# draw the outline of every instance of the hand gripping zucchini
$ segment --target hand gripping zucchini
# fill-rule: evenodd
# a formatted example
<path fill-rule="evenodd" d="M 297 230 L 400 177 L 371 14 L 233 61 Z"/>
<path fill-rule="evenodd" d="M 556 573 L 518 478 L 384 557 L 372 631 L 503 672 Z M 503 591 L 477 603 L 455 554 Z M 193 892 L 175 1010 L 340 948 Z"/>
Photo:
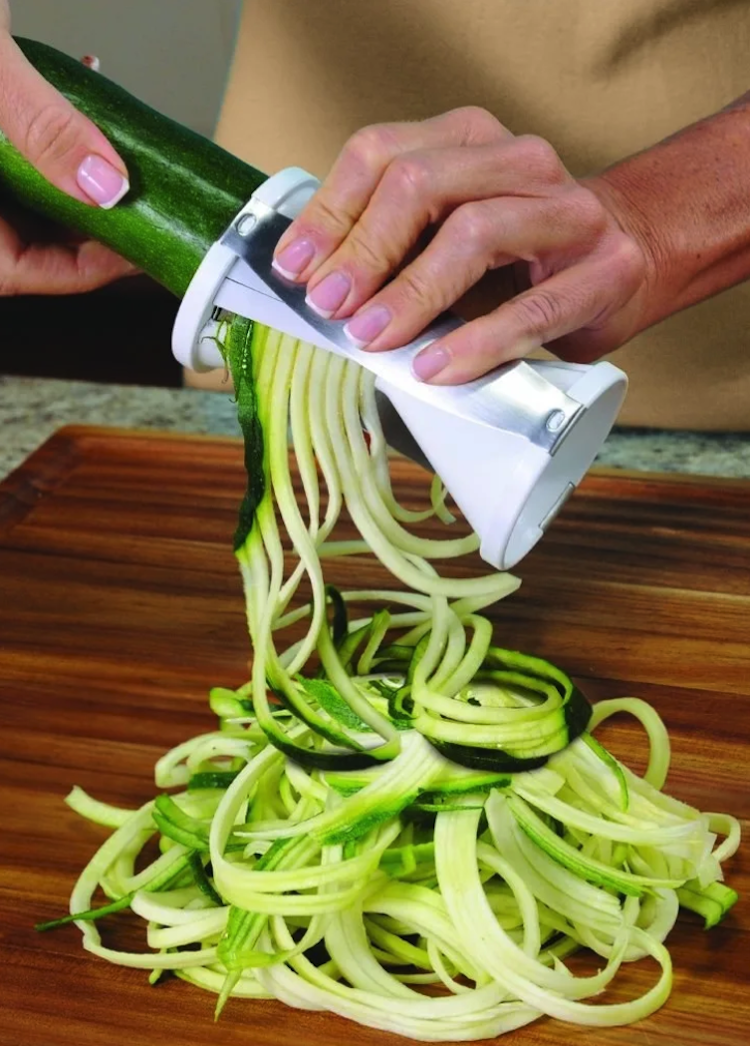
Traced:
<path fill-rule="evenodd" d="M 0 188 L 33 210 L 106 244 L 181 298 L 204 255 L 255 190 L 265 179 L 265 175 L 210 141 L 150 108 L 101 74 L 45 44 L 17 38 L 18 45 L 37 70 L 73 104 L 102 130 L 127 165 L 131 187 L 127 197 L 110 212 L 78 201 L 52 186 L 10 143 L 0 130 Z"/>

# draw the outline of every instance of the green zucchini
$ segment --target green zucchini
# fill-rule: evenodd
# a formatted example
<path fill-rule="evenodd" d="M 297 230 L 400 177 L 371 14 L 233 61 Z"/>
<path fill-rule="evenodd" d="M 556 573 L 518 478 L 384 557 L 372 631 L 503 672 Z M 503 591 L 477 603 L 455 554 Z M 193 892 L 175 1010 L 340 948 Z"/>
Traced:
<path fill-rule="evenodd" d="M 64 96 L 102 130 L 127 166 L 130 179 L 130 193 L 111 212 L 79 202 L 53 186 L 0 134 L 0 189 L 31 209 L 89 237 L 105 243 L 181 298 L 203 257 L 259 185 L 265 180 L 265 175 L 208 140 L 145 105 L 109 79 L 47 45 L 20 38 L 15 40 L 34 67 Z"/>
<path fill-rule="evenodd" d="M 224 790 L 231 784 L 238 775 L 240 771 L 236 770 L 234 771 L 214 771 L 200 772 L 192 775 L 187 784 L 188 791 L 198 791 L 212 789 L 219 789 Z"/>
<path fill-rule="evenodd" d="M 702 916 L 705 921 L 705 928 L 709 929 L 718 924 L 727 914 L 740 898 L 737 892 L 717 880 L 702 888 L 697 880 L 691 880 L 676 891 L 681 906 Z"/>

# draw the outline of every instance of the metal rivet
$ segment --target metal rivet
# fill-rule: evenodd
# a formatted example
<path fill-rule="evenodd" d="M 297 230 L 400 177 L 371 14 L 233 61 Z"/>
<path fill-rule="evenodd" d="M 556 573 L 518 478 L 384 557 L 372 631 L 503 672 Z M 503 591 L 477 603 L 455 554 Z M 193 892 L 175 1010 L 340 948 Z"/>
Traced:
<path fill-rule="evenodd" d="M 560 410 L 553 410 L 548 416 L 546 420 L 546 427 L 549 432 L 558 432 L 565 422 L 566 418 L 564 411 Z"/>
<path fill-rule="evenodd" d="M 251 233 L 257 223 L 257 218 L 254 214 L 248 213 L 241 216 L 237 223 L 236 228 L 237 231 L 240 236 L 245 237 Z"/>

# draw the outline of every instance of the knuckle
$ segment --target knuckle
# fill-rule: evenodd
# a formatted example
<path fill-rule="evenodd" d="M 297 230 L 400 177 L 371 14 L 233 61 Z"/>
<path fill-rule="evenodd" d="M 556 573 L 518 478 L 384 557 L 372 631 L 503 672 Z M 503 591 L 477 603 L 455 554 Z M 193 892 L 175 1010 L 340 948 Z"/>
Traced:
<path fill-rule="evenodd" d="M 25 139 L 25 153 L 31 162 L 38 165 L 61 160 L 73 151 L 77 143 L 76 127 L 77 123 L 75 111 L 59 104 L 46 105 L 34 115 L 26 130 Z"/>
<path fill-rule="evenodd" d="M 504 132 L 503 124 L 489 111 L 479 106 L 470 105 L 459 108 L 455 112 L 464 125 L 469 141 L 477 140 L 484 141 L 488 138 L 493 138 Z"/>
<path fill-rule="evenodd" d="M 432 285 L 427 276 L 414 267 L 409 267 L 402 272 L 398 278 L 401 294 L 404 300 L 409 302 L 412 307 L 416 305 L 419 309 L 428 310 L 433 306 L 434 295 Z"/>
<path fill-rule="evenodd" d="M 318 228 L 322 227 L 329 233 L 335 235 L 345 235 L 349 230 L 351 223 L 351 216 L 333 199 L 329 200 L 322 190 L 317 196 L 314 202 L 314 208 L 305 216 L 311 228 Z"/>
<path fill-rule="evenodd" d="M 385 175 L 385 179 L 388 190 L 399 197 L 423 199 L 427 193 L 431 180 L 431 173 L 426 157 L 413 153 L 396 157 L 390 165 Z"/>
<path fill-rule="evenodd" d="M 395 139 L 393 130 L 388 124 L 374 124 L 360 129 L 349 139 L 344 148 L 344 152 L 348 159 L 367 170 L 380 167 L 393 152 Z"/>
<path fill-rule="evenodd" d="M 536 335 L 544 335 L 549 331 L 559 327 L 563 318 L 563 305 L 560 299 L 540 288 L 536 288 L 532 293 L 518 297 L 514 303 L 516 313 L 524 330 L 529 334 Z"/>
<path fill-rule="evenodd" d="M 446 222 L 448 230 L 454 239 L 461 243 L 463 247 L 473 253 L 483 252 L 489 245 L 489 240 L 491 233 L 491 225 L 488 214 L 488 207 L 484 201 L 473 201 L 456 209 Z"/>
<path fill-rule="evenodd" d="M 567 177 L 567 173 L 554 147 L 545 139 L 537 135 L 528 134 L 516 138 L 515 146 L 521 163 L 529 168 L 534 175 L 554 184 L 564 181 Z"/>
<path fill-rule="evenodd" d="M 354 260 L 354 267 L 359 268 L 363 267 L 370 271 L 381 273 L 385 269 L 390 268 L 392 260 L 384 254 L 378 241 L 373 241 L 372 237 L 355 227 L 349 237 L 347 248 Z"/>

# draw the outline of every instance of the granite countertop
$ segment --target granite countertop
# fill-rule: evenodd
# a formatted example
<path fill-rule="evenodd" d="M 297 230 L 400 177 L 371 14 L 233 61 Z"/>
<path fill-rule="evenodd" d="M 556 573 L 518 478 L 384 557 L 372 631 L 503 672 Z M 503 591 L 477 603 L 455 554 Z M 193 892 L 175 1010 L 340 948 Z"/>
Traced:
<path fill-rule="evenodd" d="M 239 435 L 231 396 L 186 388 L 176 389 L 115 385 L 48 379 L 0 376 L 0 478 L 4 477 L 62 425 L 87 424 L 221 435 Z M 750 478 L 750 434 L 712 434 L 678 431 L 615 429 L 607 440 L 597 460 L 597 464 L 650 472 L 679 472 L 713 476 Z"/>

